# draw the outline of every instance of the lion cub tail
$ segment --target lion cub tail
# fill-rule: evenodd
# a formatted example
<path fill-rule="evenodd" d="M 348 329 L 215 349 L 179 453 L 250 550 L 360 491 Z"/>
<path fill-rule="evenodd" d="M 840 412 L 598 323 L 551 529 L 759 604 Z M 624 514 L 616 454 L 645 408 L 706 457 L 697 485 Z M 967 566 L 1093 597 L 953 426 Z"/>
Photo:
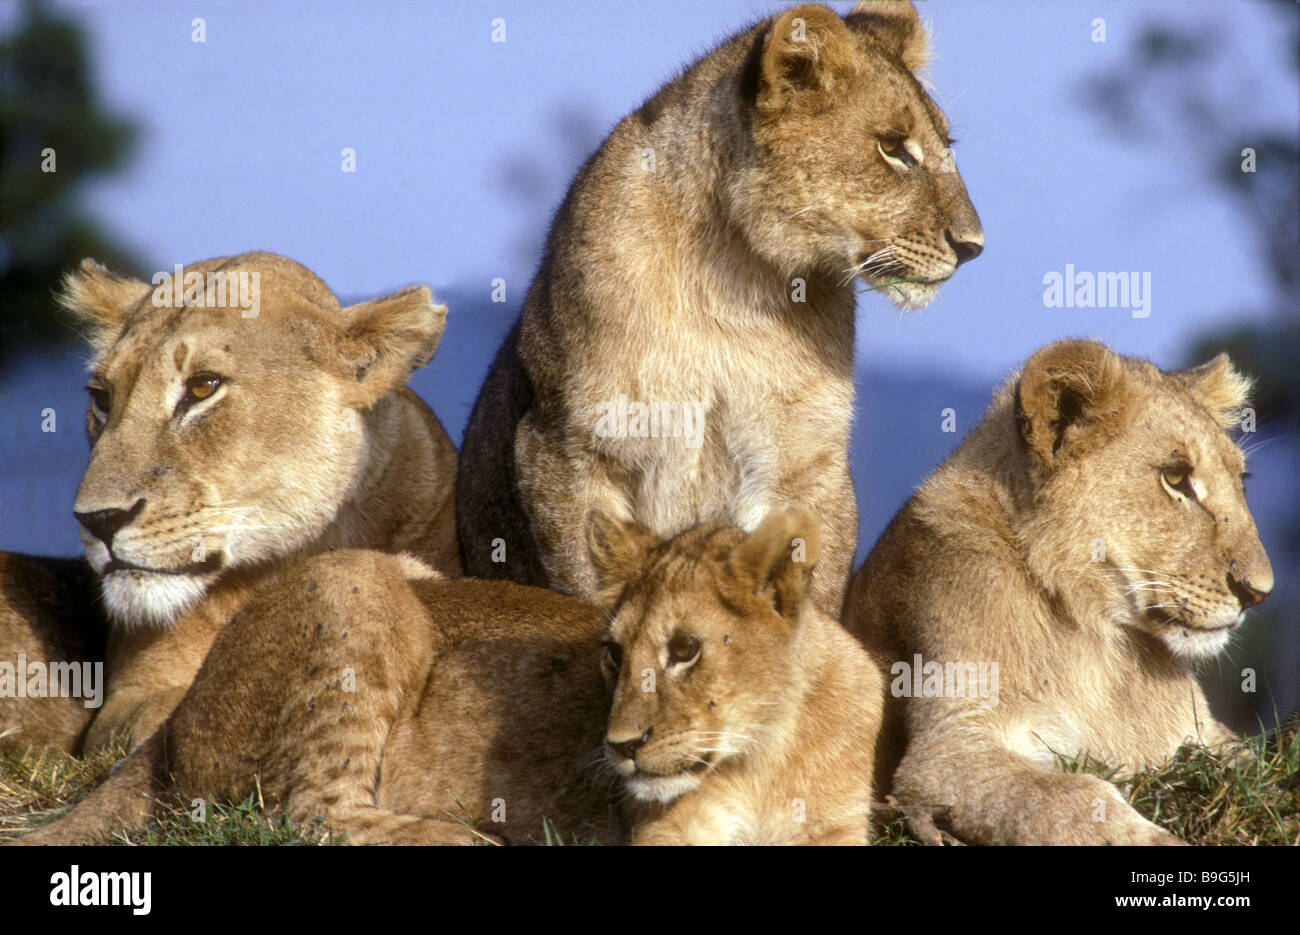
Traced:
<path fill-rule="evenodd" d="M 108 778 L 89 795 L 58 819 L 10 843 L 19 846 L 39 846 L 85 844 L 95 838 L 115 831 L 144 825 L 158 810 L 158 799 L 167 789 L 166 778 L 167 768 L 164 724 L 147 741 L 118 764 Z"/>

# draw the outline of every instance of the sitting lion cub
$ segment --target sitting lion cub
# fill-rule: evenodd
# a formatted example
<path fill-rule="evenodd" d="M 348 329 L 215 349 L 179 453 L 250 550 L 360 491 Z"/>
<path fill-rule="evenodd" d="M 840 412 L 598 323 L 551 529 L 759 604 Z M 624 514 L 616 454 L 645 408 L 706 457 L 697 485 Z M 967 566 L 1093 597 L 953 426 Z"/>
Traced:
<path fill-rule="evenodd" d="M 770 515 L 750 536 L 728 525 L 709 524 L 684 533 L 667 546 L 643 527 L 617 524 L 594 513 L 588 532 L 602 600 L 613 615 L 605 653 L 605 668 L 616 686 L 606 739 L 607 756 L 633 798 L 634 844 L 866 844 L 871 801 L 873 750 L 881 719 L 883 683 L 875 665 L 838 623 L 820 612 L 812 599 L 810 581 L 820 547 L 819 526 L 809 510 L 793 510 Z"/>
<path fill-rule="evenodd" d="M 857 539 L 856 506 L 847 458 L 854 388 L 855 283 L 860 278 L 904 309 L 921 308 L 983 245 L 983 231 L 952 158 L 947 121 L 914 74 L 927 58 L 927 37 L 914 7 L 903 0 L 858 3 L 845 17 L 813 3 L 786 9 L 723 43 L 626 116 L 578 174 L 551 227 L 546 251 L 517 323 L 497 354 L 466 429 L 457 482 L 457 531 L 467 574 L 545 586 L 591 600 L 596 576 L 583 545 L 583 518 L 594 509 L 670 537 L 701 522 L 724 521 L 751 532 L 775 508 L 804 503 L 824 522 L 825 548 L 812 583 L 812 599 L 825 614 L 839 616 Z"/>
<path fill-rule="evenodd" d="M 145 821 L 164 795 L 240 800 L 254 791 L 298 820 L 319 814 L 354 843 L 442 843 L 538 839 L 548 831 L 563 838 L 616 843 L 626 838 L 615 773 L 602 764 L 601 743 L 642 810 L 639 843 L 865 843 L 881 689 L 879 673 L 851 637 L 813 608 L 805 596 L 818 542 L 809 516 L 775 516 L 750 537 L 732 527 L 709 525 L 662 544 L 645 530 L 593 516 L 590 539 L 608 599 L 618 599 L 606 662 L 625 660 L 611 712 L 601 659 L 607 613 L 571 597 L 507 582 L 442 578 L 408 557 L 347 550 L 306 558 L 261 590 L 218 637 L 189 692 L 163 727 L 67 816 L 19 840 L 25 844 L 77 843 L 105 830 Z"/>
<path fill-rule="evenodd" d="M 89 260 L 68 278 L 63 303 L 90 332 L 94 354 L 88 379 L 91 455 L 74 505 L 89 567 L 23 557 L 0 557 L 0 660 L 103 645 L 102 618 L 107 616 L 106 697 L 84 737 L 88 753 L 108 743 L 113 733 L 134 726 L 134 743 L 147 739 L 182 697 L 216 635 L 262 580 L 297 557 L 342 546 L 410 552 L 448 575 L 459 573 L 453 514 L 454 446 L 432 412 L 404 384 L 411 371 L 429 360 L 441 339 L 446 313 L 422 286 L 344 308 L 321 280 L 293 260 L 267 253 L 250 253 L 193 264 L 152 284 L 112 274 Z M 9 732 L 8 744 L 42 743 L 76 750 L 92 710 L 62 699 L 58 721 L 31 699 L 2 699 L 0 732 Z"/>
<path fill-rule="evenodd" d="M 893 669 L 882 765 L 897 764 L 892 792 L 903 805 L 930 812 L 957 837 L 975 842 L 1028 844 L 1179 843 L 1130 807 L 1111 784 L 1091 774 L 1053 772 L 1059 758 L 1089 755 L 1130 770 L 1163 762 L 1188 740 L 1211 744 L 1233 736 L 1212 716 L 1192 666 L 1222 651 L 1249 608 L 1265 599 L 1274 578 L 1244 498 L 1244 455 L 1227 435 L 1245 401 L 1248 385 L 1223 355 L 1197 369 L 1169 374 L 1091 342 L 1061 341 L 1037 352 L 996 396 L 987 416 L 896 516 L 852 581 L 844 622 Z"/>

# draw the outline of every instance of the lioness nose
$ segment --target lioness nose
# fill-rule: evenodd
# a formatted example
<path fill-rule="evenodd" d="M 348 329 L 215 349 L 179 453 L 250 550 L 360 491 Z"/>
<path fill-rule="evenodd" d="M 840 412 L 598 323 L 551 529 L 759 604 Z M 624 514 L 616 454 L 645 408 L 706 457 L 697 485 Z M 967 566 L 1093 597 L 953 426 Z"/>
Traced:
<path fill-rule="evenodd" d="M 952 231 L 945 231 L 945 236 L 949 245 L 956 255 L 958 266 L 976 258 L 983 252 L 984 246 L 983 232 L 963 233 L 956 234 Z"/>
<path fill-rule="evenodd" d="M 1268 587 L 1262 584 L 1255 585 L 1239 571 L 1237 562 L 1235 560 L 1230 563 L 1227 581 L 1230 590 L 1238 600 L 1243 610 L 1249 609 L 1263 601 L 1271 591 L 1271 583 Z"/>
<path fill-rule="evenodd" d="M 146 501 L 141 497 L 130 509 L 106 509 L 87 512 L 74 512 L 75 517 L 89 532 L 109 547 L 115 534 L 132 521 L 142 510 Z"/>
<path fill-rule="evenodd" d="M 607 738 L 607 744 L 610 748 L 623 757 L 630 760 L 635 758 L 636 751 L 644 745 L 650 739 L 653 728 L 649 728 L 638 737 L 625 741 L 617 741 Z"/>

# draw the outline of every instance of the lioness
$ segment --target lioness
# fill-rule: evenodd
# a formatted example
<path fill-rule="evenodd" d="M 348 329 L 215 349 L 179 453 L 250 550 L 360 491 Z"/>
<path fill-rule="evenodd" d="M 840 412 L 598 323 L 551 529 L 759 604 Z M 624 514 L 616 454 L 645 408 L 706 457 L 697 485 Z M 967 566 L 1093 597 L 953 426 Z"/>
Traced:
<path fill-rule="evenodd" d="M 459 573 L 453 521 L 455 448 L 432 412 L 403 385 L 410 372 L 430 359 L 444 329 L 446 312 L 423 286 L 344 308 L 316 275 L 287 258 L 264 252 L 198 262 L 157 286 L 112 274 L 89 260 L 67 280 L 63 303 L 90 331 L 93 344 L 87 422 L 93 448 L 74 504 L 89 565 L 111 624 L 107 638 L 107 697 L 84 738 L 87 752 L 106 744 L 114 732 L 134 725 L 134 743 L 142 742 L 160 725 L 188 687 L 214 638 L 259 582 L 294 558 L 340 546 L 408 551 L 449 575 Z M 38 646 L 42 631 L 71 624 L 17 611 L 35 579 L 6 575 L 0 617 L 0 647 Z M 30 701 L 8 698 L 0 716 L 17 727 L 8 742 L 49 742 L 73 750 L 85 723 L 72 716 L 59 737 L 32 731 Z M 83 593 L 71 602 L 94 614 L 94 595 Z"/>
<path fill-rule="evenodd" d="M 307 558 L 258 592 L 217 638 L 191 689 L 162 728 L 67 816 L 19 840 L 25 844 L 76 843 L 100 832 L 146 820 L 164 795 L 242 799 L 254 790 L 297 819 L 319 814 L 354 843 L 452 843 L 539 838 L 548 830 L 562 838 L 614 842 L 625 839 L 615 769 L 636 802 L 637 843 L 866 842 L 872 756 L 882 688 L 879 673 L 852 638 L 805 599 L 817 548 L 816 523 L 806 515 L 775 515 L 751 535 L 715 523 L 663 543 L 643 528 L 593 516 L 589 536 L 614 626 L 602 609 L 564 595 L 502 581 L 444 580 L 409 557 L 346 550 Z M 618 682 L 611 705 L 602 669 L 601 638 L 606 638 L 605 674 Z"/>
<path fill-rule="evenodd" d="M 774 506 L 804 503 L 825 523 L 827 543 L 813 583 L 814 602 L 828 615 L 839 615 L 856 541 L 856 506 L 846 457 L 853 397 L 854 277 L 861 277 L 905 309 L 924 306 L 960 264 L 982 252 L 982 228 L 951 159 L 947 121 L 913 74 L 927 56 L 927 38 L 910 2 L 862 2 L 844 19 L 821 5 L 798 5 L 739 34 L 697 62 L 622 121 L 579 173 L 556 216 L 539 272 L 485 382 L 467 428 L 458 476 L 458 531 L 466 573 L 548 586 L 590 599 L 597 591 L 595 572 L 582 545 L 582 518 L 591 508 L 669 536 L 702 521 L 727 521 L 751 532 Z"/>
<path fill-rule="evenodd" d="M 1189 372 L 1162 373 L 1149 363 L 1117 355 L 1098 343 L 1070 340 L 1043 348 L 997 393 L 987 415 L 894 519 L 852 581 L 844 623 L 893 668 L 882 763 L 897 764 L 892 791 L 901 803 L 928 810 L 957 837 L 974 842 L 1095 844 L 1178 843 L 1126 804 L 1113 785 L 1089 774 L 1052 772 L 1059 758 L 1087 754 L 1132 770 L 1167 760 L 1185 740 L 1211 744 L 1233 736 L 1211 714 L 1192 667 L 1224 649 L 1247 609 L 1266 598 L 1274 579 L 1244 497 L 1244 457 L 1227 433 L 1247 399 L 1248 383 L 1223 355 Z"/>

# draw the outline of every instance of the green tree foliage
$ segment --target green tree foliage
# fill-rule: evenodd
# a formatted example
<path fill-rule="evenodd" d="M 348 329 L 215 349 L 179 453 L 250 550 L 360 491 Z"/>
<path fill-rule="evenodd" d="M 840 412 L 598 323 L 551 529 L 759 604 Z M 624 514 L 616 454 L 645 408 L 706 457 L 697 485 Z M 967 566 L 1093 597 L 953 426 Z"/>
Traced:
<path fill-rule="evenodd" d="M 79 26 L 44 3 L 28 0 L 14 28 L 0 39 L 0 362 L 34 344 L 67 341 L 75 336 L 66 320 L 60 316 L 51 298 L 63 273 L 89 255 L 122 272 L 142 274 L 140 264 L 118 246 L 82 208 L 81 199 L 86 181 L 122 167 L 133 147 L 137 128 L 128 120 L 105 111 L 92 78 L 86 40 Z"/>

